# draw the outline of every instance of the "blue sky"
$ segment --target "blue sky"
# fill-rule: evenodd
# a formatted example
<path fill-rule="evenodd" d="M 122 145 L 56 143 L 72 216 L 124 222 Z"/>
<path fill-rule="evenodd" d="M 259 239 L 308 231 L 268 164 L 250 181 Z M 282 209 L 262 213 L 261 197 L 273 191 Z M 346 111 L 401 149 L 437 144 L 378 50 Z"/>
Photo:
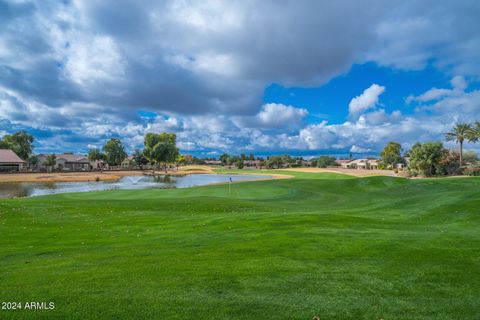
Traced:
<path fill-rule="evenodd" d="M 480 4 L 476 1 L 381 1 L 377 0 L 329 2 L 313 1 L 266 1 L 258 2 L 232 1 L 124 1 L 120 7 L 115 1 L 0 1 L 0 136 L 24 129 L 35 135 L 35 152 L 86 152 L 89 148 L 100 147 L 111 137 L 119 137 L 129 151 L 142 147 L 143 136 L 148 132 L 176 132 L 181 152 L 202 156 L 217 156 L 223 152 L 267 155 L 285 153 L 309 156 L 324 154 L 343 156 L 353 153 L 359 155 L 376 155 L 387 141 L 399 141 L 405 150 L 417 141 L 443 140 L 443 135 L 455 122 L 480 120 Z M 480 150 L 479 144 L 466 144 L 467 149 Z"/>
<path fill-rule="evenodd" d="M 308 106 L 311 113 L 307 120 L 313 123 L 321 119 L 325 119 L 335 123 L 342 123 L 348 117 L 348 105 L 352 97 L 356 96 L 373 83 L 378 83 L 388 88 L 382 96 L 382 104 L 386 111 L 392 112 L 400 107 L 406 115 L 413 113 L 414 105 L 405 105 L 405 98 L 411 95 L 419 95 L 433 87 L 441 88 L 449 86 L 450 77 L 431 67 L 418 71 L 411 71 L 397 70 L 386 67 L 382 67 L 370 62 L 361 65 L 357 64 L 353 65 L 349 71 L 332 79 L 327 83 L 319 87 L 308 88 L 296 87 L 286 88 L 275 83 L 266 88 L 264 98 L 265 103 L 271 102 L 299 106 Z"/>

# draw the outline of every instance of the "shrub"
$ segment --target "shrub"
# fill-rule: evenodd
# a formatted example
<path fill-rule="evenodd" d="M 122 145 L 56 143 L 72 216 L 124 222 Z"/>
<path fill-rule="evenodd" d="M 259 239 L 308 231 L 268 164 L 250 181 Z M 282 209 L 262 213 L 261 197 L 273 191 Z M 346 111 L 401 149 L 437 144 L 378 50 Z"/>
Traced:
<path fill-rule="evenodd" d="M 480 176 L 480 164 L 477 163 L 477 164 L 470 165 L 465 168 L 464 170 L 464 174 L 471 176 Z"/>
<path fill-rule="evenodd" d="M 413 146 L 409 152 L 410 160 L 410 170 L 414 173 L 419 175 L 428 176 L 432 176 L 436 175 L 443 174 L 440 165 L 440 161 L 444 154 L 444 150 L 442 142 L 428 142 L 423 144 L 417 143 Z"/>
<path fill-rule="evenodd" d="M 244 161 L 240 159 L 238 161 L 237 159 L 236 165 L 238 169 L 243 169 L 244 167 Z"/>
<path fill-rule="evenodd" d="M 458 152 L 448 150 L 444 150 L 443 153 L 442 158 L 439 162 L 438 173 L 436 174 L 451 175 L 458 175 L 462 174 L 462 170 L 460 166 L 460 156 Z"/>

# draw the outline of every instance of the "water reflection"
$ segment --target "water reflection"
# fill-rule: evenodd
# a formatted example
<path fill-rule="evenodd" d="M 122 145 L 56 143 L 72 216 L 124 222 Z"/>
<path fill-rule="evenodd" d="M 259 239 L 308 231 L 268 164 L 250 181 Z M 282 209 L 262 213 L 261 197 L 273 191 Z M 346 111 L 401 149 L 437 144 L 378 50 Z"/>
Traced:
<path fill-rule="evenodd" d="M 66 182 L 26 183 L 0 183 L 0 198 L 26 197 L 61 193 L 94 191 L 128 189 L 169 188 L 185 188 L 232 181 L 248 181 L 268 178 L 268 176 L 250 175 L 209 174 L 191 174 L 182 176 L 165 175 L 145 176 L 126 176 L 117 181 L 111 182 Z"/>

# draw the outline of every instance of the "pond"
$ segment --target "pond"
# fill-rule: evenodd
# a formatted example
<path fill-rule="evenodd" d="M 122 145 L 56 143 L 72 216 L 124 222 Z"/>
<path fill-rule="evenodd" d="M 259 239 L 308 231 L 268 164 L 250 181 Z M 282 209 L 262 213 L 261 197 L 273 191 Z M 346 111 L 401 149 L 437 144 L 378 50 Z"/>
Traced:
<path fill-rule="evenodd" d="M 182 176 L 161 175 L 155 176 L 126 176 L 116 181 L 82 182 L 59 182 L 37 183 L 0 183 L 0 198 L 27 197 L 63 193 L 96 191 L 130 189 L 146 189 L 155 188 L 159 189 L 176 188 L 184 188 L 236 181 L 250 181 L 271 178 L 270 176 L 260 175 L 220 174 L 190 174 Z"/>

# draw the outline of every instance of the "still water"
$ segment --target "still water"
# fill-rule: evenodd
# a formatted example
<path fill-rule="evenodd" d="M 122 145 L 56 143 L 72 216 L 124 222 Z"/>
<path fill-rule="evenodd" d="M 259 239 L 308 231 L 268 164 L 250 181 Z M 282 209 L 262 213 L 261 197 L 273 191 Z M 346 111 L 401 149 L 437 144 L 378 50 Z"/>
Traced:
<path fill-rule="evenodd" d="M 0 183 L 0 198 L 27 197 L 61 193 L 80 192 L 127 189 L 172 188 L 184 188 L 234 181 L 250 181 L 269 178 L 269 176 L 259 175 L 243 175 L 237 174 L 233 175 L 225 174 L 188 174 L 190 175 L 178 176 L 160 175 L 155 177 L 151 176 L 127 176 L 123 177 L 119 180 L 111 182 L 102 181 L 98 182 L 59 182 L 37 183 Z"/>

